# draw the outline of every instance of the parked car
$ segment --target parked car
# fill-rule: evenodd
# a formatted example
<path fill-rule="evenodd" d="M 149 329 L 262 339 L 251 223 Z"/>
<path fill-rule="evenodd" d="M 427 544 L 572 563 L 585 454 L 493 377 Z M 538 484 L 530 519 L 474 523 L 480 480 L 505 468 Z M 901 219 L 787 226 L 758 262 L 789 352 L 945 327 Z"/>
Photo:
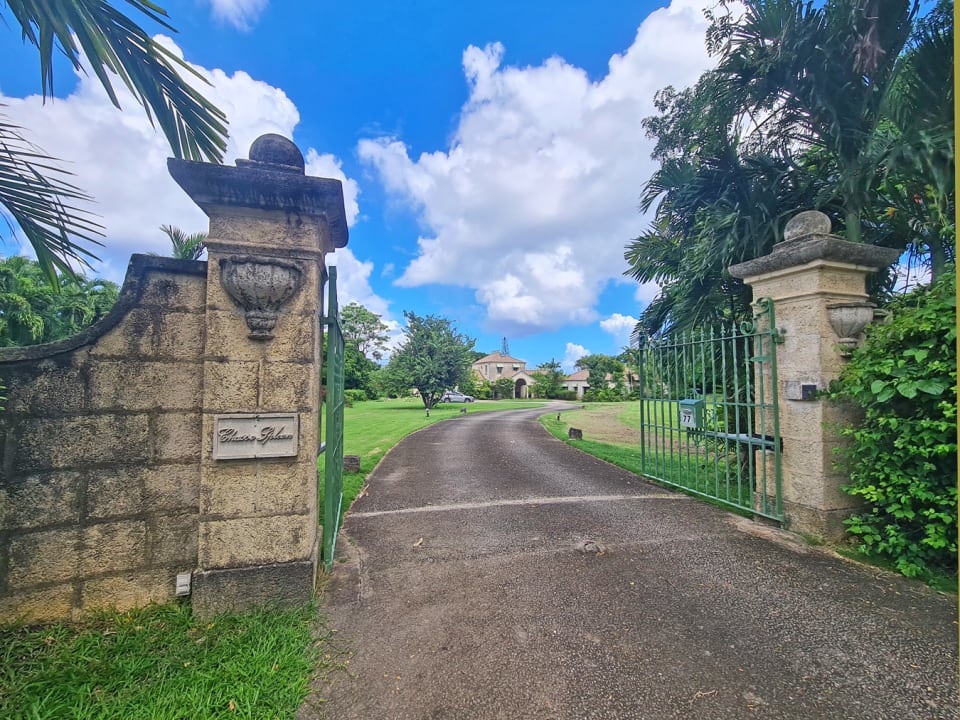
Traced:
<path fill-rule="evenodd" d="M 474 402 L 475 398 L 456 391 L 451 391 L 449 390 L 444 393 L 440 399 L 440 402 L 459 403 L 469 403 Z"/>

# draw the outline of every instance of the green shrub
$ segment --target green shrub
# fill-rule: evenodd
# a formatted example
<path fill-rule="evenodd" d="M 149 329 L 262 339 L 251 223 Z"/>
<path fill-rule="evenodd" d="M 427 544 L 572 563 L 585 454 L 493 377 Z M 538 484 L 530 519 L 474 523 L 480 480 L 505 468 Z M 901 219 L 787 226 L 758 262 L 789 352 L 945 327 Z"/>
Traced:
<path fill-rule="evenodd" d="M 344 392 L 345 405 L 348 407 L 352 407 L 354 403 L 369 400 L 367 390 L 363 389 L 346 389 Z"/>
<path fill-rule="evenodd" d="M 852 442 L 842 453 L 851 481 L 843 490 L 866 501 L 865 511 L 847 520 L 848 531 L 856 537 L 863 553 L 892 560 L 899 571 L 908 576 L 925 576 L 931 573 L 957 573 L 956 290 L 956 275 L 951 269 L 935 283 L 894 301 L 890 306 L 892 317 L 887 324 L 871 326 L 865 345 L 857 349 L 828 394 L 835 401 L 849 402 L 863 409 L 864 421 L 841 432 Z"/>

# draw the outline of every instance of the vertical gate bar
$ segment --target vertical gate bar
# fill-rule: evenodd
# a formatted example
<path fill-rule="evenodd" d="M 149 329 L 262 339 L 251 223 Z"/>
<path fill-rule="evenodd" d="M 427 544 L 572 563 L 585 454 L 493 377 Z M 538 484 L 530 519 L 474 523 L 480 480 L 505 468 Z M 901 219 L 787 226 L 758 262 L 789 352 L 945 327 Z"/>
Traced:
<path fill-rule="evenodd" d="M 665 460 L 669 457 L 669 474 L 675 478 L 677 457 L 674 452 L 675 432 L 672 420 L 674 397 L 679 386 L 676 342 L 669 342 L 666 346 L 669 379 L 668 386 L 670 402 L 665 407 L 664 426 L 668 428 L 669 438 L 668 446 L 664 450 L 670 454 L 665 456 Z"/>
<path fill-rule="evenodd" d="M 726 383 L 718 384 L 717 379 L 717 360 L 716 345 L 719 345 L 720 353 L 720 370 L 722 379 L 726 377 L 726 344 L 723 325 L 718 328 L 711 327 L 712 367 L 712 385 L 715 411 L 715 416 L 721 416 L 724 430 L 729 429 L 728 406 L 724 395 L 726 388 Z M 714 481 L 715 487 L 719 489 L 721 484 L 719 460 L 718 454 L 714 451 L 713 460 Z M 729 481 L 724 481 L 726 499 L 729 500 Z"/>
<path fill-rule="evenodd" d="M 641 474 L 646 474 L 645 431 L 645 410 L 644 406 L 646 401 L 644 365 L 645 351 L 645 343 L 641 335 L 638 339 L 638 353 L 637 357 L 638 363 L 639 401 L 640 457 L 640 462 Z"/>
<path fill-rule="evenodd" d="M 739 363 L 737 349 L 736 322 L 725 323 L 723 328 L 725 360 L 727 364 L 724 380 L 724 400 L 726 404 L 726 427 L 735 434 L 739 432 L 739 411 L 738 402 L 740 390 L 739 374 Z M 740 495 L 739 480 L 736 476 L 736 470 L 731 470 L 728 453 L 725 457 L 724 469 L 728 495 L 735 491 L 738 497 Z M 729 352 L 729 358 L 725 355 Z"/>
<path fill-rule="evenodd" d="M 660 461 L 660 450 L 661 440 L 659 428 L 659 419 L 661 414 L 662 392 L 662 378 L 663 374 L 661 364 L 658 345 L 654 345 L 651 355 L 651 360 L 653 361 L 658 385 L 658 390 L 652 408 L 653 415 L 652 420 L 655 436 L 652 448 L 654 453 L 654 468 L 657 476 L 661 476 Z"/>
<path fill-rule="evenodd" d="M 665 427 L 669 429 L 669 443 L 663 447 L 664 455 L 664 474 L 673 473 L 674 469 L 673 444 L 673 424 L 670 420 L 668 415 L 665 414 L 661 419 Z M 670 356 L 672 363 L 668 359 L 670 384 L 668 386 L 671 392 L 671 397 L 679 386 L 677 379 L 678 374 L 676 344 L 669 342 L 664 349 L 670 348 Z M 664 413 L 673 408 L 665 405 L 663 409 Z M 668 457 L 669 459 L 669 470 L 668 467 Z M 670 455 L 666 454 L 670 451 Z"/>
<path fill-rule="evenodd" d="M 658 461 L 657 468 L 658 476 L 663 477 L 666 473 L 666 448 L 667 438 L 665 418 L 666 406 L 670 385 L 670 371 L 669 358 L 666 354 L 664 345 L 658 345 L 657 353 L 659 370 L 661 379 L 661 389 L 659 401 L 657 407 L 658 412 L 657 425 L 659 431 L 657 450 Z"/>
<path fill-rule="evenodd" d="M 707 401 L 705 374 L 707 342 L 707 328 L 702 328 L 698 331 L 695 358 L 695 362 L 692 368 L 696 376 L 696 395 L 703 405 L 704 429 L 710 423 L 716 424 L 710 413 L 711 409 Z M 701 438 L 697 445 L 696 464 L 697 469 L 696 476 L 696 488 L 709 492 L 710 480 L 705 460 L 709 448 L 709 442 L 701 432 Z M 701 463 L 701 457 L 705 459 Z"/>
<path fill-rule="evenodd" d="M 691 339 L 687 332 L 683 332 L 680 336 L 678 358 L 678 372 L 677 385 L 679 398 L 688 397 L 687 391 L 688 383 L 689 352 Z M 689 431 L 678 424 L 677 432 L 680 449 L 678 457 L 678 476 L 687 486 L 693 483 L 689 480 L 690 454 L 690 443 L 691 437 Z"/>
<path fill-rule="evenodd" d="M 715 329 L 712 325 L 709 329 L 709 336 L 704 339 L 703 354 L 704 352 L 703 371 L 704 402 L 707 402 L 706 388 L 710 388 L 709 399 L 714 429 L 718 428 L 718 406 L 716 402 L 716 377 Z M 705 481 L 709 481 L 709 450 L 705 441 L 703 461 L 705 474 Z M 716 470 L 714 469 L 712 482 L 714 496 L 719 493 L 720 484 Z M 710 384 L 707 383 L 707 367 L 709 361 Z"/>
<path fill-rule="evenodd" d="M 323 560 L 328 573 L 332 569 L 342 503 L 343 440 L 344 382 L 344 341 L 340 324 L 336 282 L 337 278 L 337 266 L 331 266 L 328 271 L 328 331 L 326 433 L 326 453 L 324 479 Z"/>
<path fill-rule="evenodd" d="M 678 388 L 682 388 L 681 395 L 685 395 L 687 389 L 690 385 L 690 370 L 692 362 L 693 344 L 694 340 L 692 332 L 686 332 L 681 335 L 680 374 Z M 689 431 L 680 427 L 678 422 L 677 432 L 683 446 L 683 451 L 679 457 L 679 477 L 683 479 L 689 478 L 691 467 L 691 436 Z M 695 487 L 695 479 L 689 480 L 684 484 Z M 679 417 L 678 406 L 674 406 L 677 410 L 674 414 Z"/>
<path fill-rule="evenodd" d="M 760 432 L 765 432 L 767 417 L 765 403 L 766 398 L 764 376 L 764 365 L 766 361 L 767 351 L 765 344 L 765 332 L 760 326 L 761 310 L 758 302 L 754 326 L 756 349 L 755 347 L 756 363 L 757 367 L 756 374 L 759 381 L 756 383 L 758 428 Z M 761 511 L 765 513 L 769 512 L 768 505 L 766 461 L 760 465 L 759 472 Z M 765 452 L 762 456 L 765 461 Z"/>
<path fill-rule="evenodd" d="M 783 518 L 782 476 L 780 434 L 779 392 L 777 369 L 776 346 L 780 340 L 779 330 L 776 326 L 775 311 L 775 306 L 772 300 L 768 298 L 761 298 L 767 307 L 770 338 L 770 364 L 773 437 L 775 501 L 775 514 L 779 517 Z"/>
<path fill-rule="evenodd" d="M 755 384 L 756 405 L 754 425 L 761 433 L 765 432 L 767 419 L 765 403 L 766 398 L 764 376 L 764 366 L 767 355 L 767 349 L 764 342 L 766 333 L 761 324 L 762 311 L 759 300 L 755 305 L 753 332 L 755 369 L 754 373 L 757 380 Z M 766 462 L 760 464 L 758 475 L 760 486 L 761 512 L 768 513 Z"/>

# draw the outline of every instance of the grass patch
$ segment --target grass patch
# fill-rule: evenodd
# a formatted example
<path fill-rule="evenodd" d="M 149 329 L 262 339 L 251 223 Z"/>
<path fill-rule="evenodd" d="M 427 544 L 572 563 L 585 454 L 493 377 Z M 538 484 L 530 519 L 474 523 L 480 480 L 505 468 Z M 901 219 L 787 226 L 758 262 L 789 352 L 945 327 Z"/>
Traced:
<path fill-rule="evenodd" d="M 541 424 L 555 437 L 578 449 L 638 475 L 641 475 L 641 467 L 640 456 L 636 447 L 631 447 L 620 444 L 612 444 L 588 440 L 571 440 L 568 436 L 568 429 L 571 424 L 562 420 L 558 422 L 555 416 L 548 414 L 540 419 Z M 573 415 L 582 411 L 578 410 L 563 413 Z"/>
<path fill-rule="evenodd" d="M 147 718 L 154 720 L 220 718 L 293 718 L 306 695 L 311 672 L 325 662 L 314 636 L 316 613 L 312 606 L 289 610 L 276 610 L 224 615 L 203 622 L 193 619 L 188 603 L 151 606 L 127 612 L 102 612 L 80 623 L 0 628 L 0 718 L 68 718 L 72 719 Z"/>
<path fill-rule="evenodd" d="M 745 517 L 752 517 L 753 513 L 748 509 L 751 501 L 751 488 L 746 484 L 737 482 L 737 477 L 729 477 L 728 459 L 700 457 L 691 452 L 668 452 L 661 448 L 648 452 L 647 463 L 656 460 L 656 476 L 645 474 L 639 444 L 639 410 L 636 403 L 629 403 L 623 408 L 610 408 L 617 420 L 627 427 L 636 428 L 637 441 L 629 443 L 569 439 L 568 427 L 578 425 L 577 415 L 601 412 L 604 406 L 587 406 L 584 410 L 568 411 L 561 417 L 571 418 L 571 422 L 559 421 L 552 415 L 544 415 L 539 421 L 552 435 L 573 447 L 635 474 L 650 482 L 693 495 L 703 501 Z"/>
<path fill-rule="evenodd" d="M 468 414 L 501 410 L 540 407 L 545 403 L 524 401 L 479 401 L 463 404 L 440 404 L 432 408 L 428 417 L 421 400 L 414 398 L 384 399 L 360 402 L 344 409 L 344 455 L 359 455 L 361 470 L 357 473 L 343 474 L 343 492 L 342 513 L 346 512 L 363 487 L 368 476 L 388 451 L 407 435 L 435 423 L 461 417 L 461 409 L 465 408 Z M 323 475 L 325 467 L 325 455 L 321 455 L 318 461 L 321 481 L 320 486 L 320 517 L 323 518 Z"/>

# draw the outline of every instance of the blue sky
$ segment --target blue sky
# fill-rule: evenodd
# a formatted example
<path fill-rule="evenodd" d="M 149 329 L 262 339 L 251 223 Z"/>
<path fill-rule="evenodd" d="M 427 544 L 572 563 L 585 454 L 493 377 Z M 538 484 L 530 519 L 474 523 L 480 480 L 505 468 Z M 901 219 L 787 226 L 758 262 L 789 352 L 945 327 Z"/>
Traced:
<path fill-rule="evenodd" d="M 307 158 L 307 173 L 343 180 L 350 227 L 350 245 L 327 259 L 340 267 L 341 302 L 357 301 L 379 314 L 398 334 L 405 310 L 448 317 L 485 352 L 497 350 L 506 336 L 511 354 L 534 366 L 554 358 L 570 370 L 580 354 L 620 352 L 639 313 L 656 291 L 624 278 L 623 246 L 648 224 L 637 205 L 642 186 L 655 168 L 639 121 L 653 113 L 653 95 L 662 86 L 690 86 L 709 65 L 703 42 L 706 25 L 700 0 L 676 0 L 671 4 L 626 0 L 453 3 L 437 0 L 390 3 L 379 0 L 299 3 L 263 0 L 170 0 L 162 3 L 179 32 L 166 40 L 212 84 L 204 90 L 229 116 L 231 135 L 226 162 L 245 156 L 252 140 L 268 131 L 292 137 Z M 130 98 L 122 99 L 124 113 L 114 110 L 96 84 L 62 66 L 55 80 L 56 99 L 42 103 L 35 50 L 20 46 L 19 32 L 0 23 L 0 103 L 11 120 L 29 130 L 29 139 L 66 163 L 80 185 L 97 199 L 93 209 L 107 228 L 98 273 L 120 283 L 131 252 L 167 253 L 169 244 L 157 228 L 166 222 L 190 231 L 206 230 L 205 217 L 166 175 L 168 148 Z M 1 252 L 21 252 L 7 237 Z M 147 31 L 165 34 L 146 22 Z"/>

